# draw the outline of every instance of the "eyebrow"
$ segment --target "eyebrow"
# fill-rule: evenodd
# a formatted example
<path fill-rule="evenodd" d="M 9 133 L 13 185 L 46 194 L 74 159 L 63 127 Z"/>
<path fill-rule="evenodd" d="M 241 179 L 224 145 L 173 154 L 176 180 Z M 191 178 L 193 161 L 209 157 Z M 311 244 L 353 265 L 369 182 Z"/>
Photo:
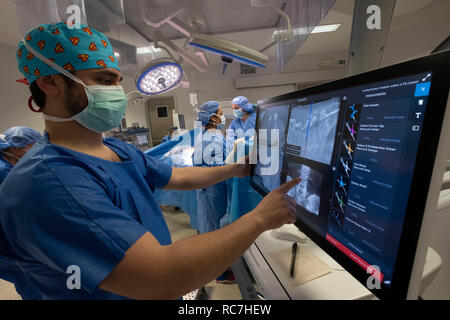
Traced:
<path fill-rule="evenodd" d="M 114 72 L 106 70 L 103 70 L 96 72 L 96 75 L 106 75 L 116 78 L 114 79 L 118 79 L 120 77 L 119 81 L 120 83 L 123 79 L 123 76 L 121 76 L 118 74 Z"/>

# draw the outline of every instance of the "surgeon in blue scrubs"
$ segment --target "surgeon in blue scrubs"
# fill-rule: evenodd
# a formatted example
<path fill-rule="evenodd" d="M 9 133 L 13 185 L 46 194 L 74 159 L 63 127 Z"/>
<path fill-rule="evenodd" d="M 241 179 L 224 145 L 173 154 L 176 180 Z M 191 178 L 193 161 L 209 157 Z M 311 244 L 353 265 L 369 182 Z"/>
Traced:
<path fill-rule="evenodd" d="M 0 134 L 0 184 L 1 184 L 13 167 L 38 140 L 42 139 L 42 135 L 34 129 L 21 126 L 13 127 L 7 130 L 2 134 Z"/>
<path fill-rule="evenodd" d="M 223 129 L 226 121 L 222 108 L 218 101 L 210 101 L 205 103 L 199 108 L 198 119 L 202 125 L 202 142 L 194 144 L 196 149 L 193 156 L 193 163 L 198 166 L 207 167 L 224 166 L 226 158 L 226 142 L 221 130 Z M 198 206 L 197 217 L 198 230 L 200 234 L 218 230 L 220 227 L 220 222 L 227 212 L 227 182 L 222 182 L 197 191 L 197 202 Z M 215 280 L 219 283 L 234 283 L 235 281 L 232 271 L 228 269 Z M 201 148 L 201 158 L 198 157 L 198 152 L 197 148 Z"/>
<path fill-rule="evenodd" d="M 241 132 L 246 132 L 250 129 L 255 129 L 256 121 L 256 113 L 255 106 L 249 102 L 248 97 L 240 96 L 233 99 L 232 103 L 233 113 L 236 118 L 230 125 L 230 129 L 234 130 L 239 131 L 238 137 L 241 138 Z"/>
<path fill-rule="evenodd" d="M 15 283 L 17 291 L 25 298 L 48 299 L 175 299 L 210 282 L 241 256 L 261 233 L 295 221 L 295 202 L 286 197 L 286 193 L 299 181 L 294 180 L 268 195 L 253 211 L 225 228 L 172 243 L 169 231 L 153 194 L 156 189 L 193 190 L 208 187 L 230 178 L 248 176 L 250 165 L 233 165 L 208 167 L 172 168 L 146 155 L 133 146 L 112 138 L 103 139 L 103 133 L 119 126 L 126 109 L 126 96 L 120 84 L 122 76 L 110 43 L 105 35 L 84 25 L 79 28 L 59 23 L 42 25 L 29 32 L 19 44 L 17 54 L 19 69 L 28 80 L 33 98 L 45 120 L 46 133 L 12 170 L 0 187 L 0 276 Z"/>
<path fill-rule="evenodd" d="M 225 124 L 226 120 L 219 102 L 215 101 L 210 101 L 205 103 L 199 108 L 198 119 L 202 124 L 202 143 L 196 143 L 195 147 L 201 147 L 201 158 L 197 157 L 199 149 L 195 151 L 193 157 L 193 162 L 195 166 L 207 167 L 224 166 L 226 157 L 226 143 L 223 135 L 221 131 Z M 198 190 L 198 209 L 197 216 L 199 233 L 205 233 L 216 230 L 220 228 L 220 220 L 226 214 L 227 206 L 227 186 L 225 181 L 212 186 Z"/>
<path fill-rule="evenodd" d="M 227 131 L 227 152 L 230 153 L 234 146 L 234 142 L 238 139 L 244 138 L 248 139 L 254 136 L 254 131 L 256 124 L 256 113 L 255 106 L 249 102 L 248 98 L 243 96 L 239 96 L 232 100 L 233 116 L 234 114 L 235 118 L 231 123 L 229 128 Z"/>

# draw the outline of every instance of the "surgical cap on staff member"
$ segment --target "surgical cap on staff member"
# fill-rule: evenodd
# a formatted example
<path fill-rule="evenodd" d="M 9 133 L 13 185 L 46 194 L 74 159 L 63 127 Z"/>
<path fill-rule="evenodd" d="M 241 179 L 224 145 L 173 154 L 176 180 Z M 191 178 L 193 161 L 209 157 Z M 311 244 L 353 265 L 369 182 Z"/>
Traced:
<path fill-rule="evenodd" d="M 0 150 L 11 148 L 23 148 L 38 141 L 43 138 L 41 134 L 35 130 L 30 128 L 21 126 L 16 126 L 18 127 L 13 127 L 5 131 L 0 137 Z"/>
<path fill-rule="evenodd" d="M 201 121 L 203 126 L 209 123 L 212 116 L 215 115 L 220 105 L 219 102 L 215 101 L 210 101 L 205 103 L 199 108 L 198 117 L 199 121 Z"/>
<path fill-rule="evenodd" d="M 236 104 L 237 105 L 246 112 L 248 113 L 252 113 L 254 112 L 254 108 L 253 104 L 249 103 L 249 99 L 243 96 L 238 96 L 240 97 L 236 97 L 232 102 L 232 104 Z"/>
<path fill-rule="evenodd" d="M 79 70 L 105 68 L 113 68 L 120 71 L 117 60 L 114 55 L 114 51 L 107 37 L 94 29 L 82 24 L 77 28 L 72 29 L 65 23 L 58 23 L 54 24 L 43 24 L 29 32 L 22 41 L 18 44 L 17 57 L 19 68 L 30 84 L 40 77 L 52 75 L 60 73 L 48 65 L 35 56 L 37 53 L 41 55 L 68 71 L 73 72 Z M 26 46 L 31 47 L 30 51 Z"/>

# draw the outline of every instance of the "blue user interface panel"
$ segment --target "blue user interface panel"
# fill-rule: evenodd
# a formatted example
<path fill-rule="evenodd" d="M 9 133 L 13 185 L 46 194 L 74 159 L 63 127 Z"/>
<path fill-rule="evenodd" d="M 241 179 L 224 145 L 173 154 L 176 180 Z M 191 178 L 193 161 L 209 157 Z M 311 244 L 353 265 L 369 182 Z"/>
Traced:
<path fill-rule="evenodd" d="M 289 104 L 289 117 L 281 116 L 285 123 L 277 126 L 281 128 L 286 127 L 282 149 L 283 163 L 279 178 L 259 176 L 260 165 L 256 166 L 253 183 L 270 191 L 284 182 L 300 177 L 302 181 L 287 194 L 297 201 L 297 216 L 301 221 L 366 270 L 376 265 L 374 275 L 387 286 L 391 285 L 417 155 L 432 76 L 431 72 L 322 93 L 313 96 L 299 97 L 293 101 L 278 104 L 278 110 L 287 110 Z M 262 106 L 261 110 L 266 110 L 266 115 L 277 113 L 277 107 L 266 108 Z M 260 122 L 269 128 L 271 121 L 261 117 Z"/>

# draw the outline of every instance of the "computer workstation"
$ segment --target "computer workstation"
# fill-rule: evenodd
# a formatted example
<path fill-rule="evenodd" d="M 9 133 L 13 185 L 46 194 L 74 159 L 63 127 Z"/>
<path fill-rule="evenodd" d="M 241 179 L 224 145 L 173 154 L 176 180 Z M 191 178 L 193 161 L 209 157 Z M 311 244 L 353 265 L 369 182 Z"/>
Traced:
<path fill-rule="evenodd" d="M 420 293 L 426 257 L 434 261 L 434 266 L 425 268 L 425 273 L 433 271 L 439 263 L 439 256 L 433 251 L 428 250 L 428 240 L 441 188 L 450 142 L 450 110 L 448 106 L 449 84 L 448 80 L 450 55 L 449 51 L 258 102 L 257 128 L 259 153 L 267 147 L 270 151 L 264 155 L 259 154 L 259 163 L 253 167 L 251 185 L 263 196 L 289 180 L 301 177 L 302 181 L 287 194 L 297 201 L 297 221 L 294 225 L 312 240 L 299 246 L 329 267 L 329 272 L 296 286 L 289 281 L 289 274 L 273 256 L 277 251 L 290 250 L 291 243 L 278 239 L 267 232 L 258 238 L 245 256 L 254 277 L 264 284 L 270 298 L 281 299 L 356 299 L 377 297 L 383 299 L 417 299 Z M 276 173 L 264 174 L 274 164 L 263 161 L 276 147 L 279 163 Z M 260 129 L 267 129 L 267 134 L 260 135 Z"/>

